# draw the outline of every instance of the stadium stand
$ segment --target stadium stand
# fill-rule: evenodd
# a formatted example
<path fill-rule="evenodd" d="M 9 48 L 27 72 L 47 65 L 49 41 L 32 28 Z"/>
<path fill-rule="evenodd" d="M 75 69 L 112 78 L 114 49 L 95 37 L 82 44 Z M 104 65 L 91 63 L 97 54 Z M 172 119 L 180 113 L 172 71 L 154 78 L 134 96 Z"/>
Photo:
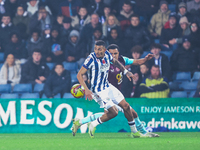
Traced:
<path fill-rule="evenodd" d="M 184 81 L 190 81 L 191 79 L 191 73 L 189 72 L 177 72 L 175 76 L 175 81 L 179 81 L 177 82 Z"/>
<path fill-rule="evenodd" d="M 184 81 L 186 82 L 182 82 L 179 86 L 179 89 L 183 89 L 185 91 L 193 91 L 197 89 L 197 82 L 192 82 Z"/>
<path fill-rule="evenodd" d="M 21 94 L 20 98 L 25 99 L 26 98 L 27 99 L 36 98 L 40 98 L 39 94 L 37 93 L 25 93 Z"/>
<path fill-rule="evenodd" d="M 44 84 L 35 84 L 34 87 L 33 91 L 34 93 L 38 93 L 42 91 L 44 87 Z"/>
<path fill-rule="evenodd" d="M 56 63 L 46 63 L 50 70 L 52 70 L 54 68 L 55 64 Z"/>
<path fill-rule="evenodd" d="M 58 94 L 53 97 L 55 98 L 61 98 L 61 96 L 62 95 Z M 42 99 L 46 99 L 47 98 L 45 94 L 43 94 L 42 97 Z"/>
<path fill-rule="evenodd" d="M 187 92 L 185 91 L 175 91 L 171 93 L 171 98 L 183 98 L 187 97 Z"/>
<path fill-rule="evenodd" d="M 3 93 L 2 95 L 1 93 L 1 98 L 4 99 L 18 99 L 19 98 L 19 94 L 15 93 Z"/>
<path fill-rule="evenodd" d="M 74 62 L 75 63 L 63 62 L 64 67 L 65 69 L 70 71 L 71 72 L 75 71 L 76 73 L 78 70 L 78 64 Z"/>
<path fill-rule="evenodd" d="M 0 93 L 11 93 L 11 85 L 9 84 L 3 84 L 5 85 L 0 85 Z"/>
<path fill-rule="evenodd" d="M 192 78 L 192 81 L 198 81 L 200 78 L 200 72 L 195 72 Z"/>
<path fill-rule="evenodd" d="M 70 94 L 72 93 L 65 93 L 63 96 L 63 98 L 67 99 L 70 98 L 75 98 Z"/>
<path fill-rule="evenodd" d="M 13 93 L 32 93 L 32 84 L 17 84 L 14 86 Z"/>
<path fill-rule="evenodd" d="M 4 61 L 4 53 L 0 52 L 0 63 L 3 63 Z"/>

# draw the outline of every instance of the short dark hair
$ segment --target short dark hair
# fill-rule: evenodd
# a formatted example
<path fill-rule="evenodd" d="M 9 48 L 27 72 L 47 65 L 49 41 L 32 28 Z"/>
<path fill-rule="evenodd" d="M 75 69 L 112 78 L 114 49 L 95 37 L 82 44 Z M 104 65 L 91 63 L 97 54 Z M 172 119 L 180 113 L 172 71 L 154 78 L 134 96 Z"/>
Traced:
<path fill-rule="evenodd" d="M 161 45 L 157 43 L 153 43 L 151 46 L 151 49 L 156 48 L 161 50 L 162 49 Z"/>
<path fill-rule="evenodd" d="M 78 13 L 82 7 L 83 8 L 86 9 L 87 13 L 88 12 L 87 8 L 85 6 L 81 6 L 78 10 Z"/>
<path fill-rule="evenodd" d="M 140 20 L 140 16 L 137 14 L 132 14 L 130 17 L 130 21 L 131 19 L 131 18 L 136 17 Z"/>
<path fill-rule="evenodd" d="M 139 45 L 137 45 L 133 47 L 132 46 L 131 53 L 140 53 L 142 55 L 143 54 L 143 50 L 141 46 Z"/>
<path fill-rule="evenodd" d="M 125 0 L 123 4 L 124 6 L 124 4 L 132 6 L 131 1 L 129 0 Z"/>
<path fill-rule="evenodd" d="M 140 65 L 145 65 L 149 70 L 149 66 L 148 62 L 146 62 Z"/>
<path fill-rule="evenodd" d="M 36 29 L 34 29 L 31 31 L 31 35 L 34 33 L 38 33 L 39 37 L 40 35 L 40 30 Z"/>
<path fill-rule="evenodd" d="M 55 68 L 53 69 L 55 69 L 57 65 L 61 65 L 64 69 L 64 65 L 61 63 L 56 63 Z"/>
<path fill-rule="evenodd" d="M 118 45 L 114 44 L 112 44 L 108 46 L 107 49 L 107 50 L 112 49 L 117 49 L 119 52 L 119 48 Z"/>
<path fill-rule="evenodd" d="M 159 65 L 153 65 L 151 68 L 153 67 L 158 68 L 160 68 Z"/>
<path fill-rule="evenodd" d="M 39 53 L 41 54 L 41 50 L 39 48 L 35 48 L 32 52 L 33 55 L 34 52 Z"/>
<path fill-rule="evenodd" d="M 2 18 L 5 17 L 11 17 L 10 13 L 4 13 L 3 15 L 2 13 Z"/>
<path fill-rule="evenodd" d="M 105 48 L 106 44 L 103 40 L 99 40 L 95 42 L 95 45 L 100 46 L 104 46 Z"/>

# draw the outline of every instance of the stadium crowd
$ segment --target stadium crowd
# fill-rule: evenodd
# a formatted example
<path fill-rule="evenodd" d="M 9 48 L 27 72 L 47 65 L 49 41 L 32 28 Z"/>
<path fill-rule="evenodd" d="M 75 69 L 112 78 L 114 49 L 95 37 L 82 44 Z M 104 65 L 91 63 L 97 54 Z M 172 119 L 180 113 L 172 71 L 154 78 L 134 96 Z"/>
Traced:
<path fill-rule="evenodd" d="M 107 45 L 114 44 L 118 45 L 120 54 L 129 58 L 138 59 L 142 58 L 149 53 L 154 54 L 154 58 L 139 66 L 126 66 L 127 69 L 137 76 L 138 80 L 129 82 L 124 75 L 122 87 L 122 93 L 127 97 L 165 98 L 173 95 L 173 91 L 178 93 L 177 97 L 181 96 L 183 91 L 192 97 L 200 97 L 200 91 L 197 87 L 197 82 L 200 77 L 200 36 L 200 0 L 98 0 L 0 0 L 0 16 L 1 20 L 0 31 L 0 85 L 10 84 L 14 92 L 16 84 L 31 84 L 33 87 L 39 84 L 43 85 L 40 96 L 44 93 L 46 97 L 51 98 L 60 93 L 62 97 L 65 93 L 69 93 L 72 85 L 77 82 L 76 77 L 77 70 L 81 67 L 88 54 L 94 51 L 95 41 L 100 40 L 105 41 Z M 89 86 L 90 76 L 85 75 L 85 80 Z M 74 68 L 72 66 L 76 64 Z"/>

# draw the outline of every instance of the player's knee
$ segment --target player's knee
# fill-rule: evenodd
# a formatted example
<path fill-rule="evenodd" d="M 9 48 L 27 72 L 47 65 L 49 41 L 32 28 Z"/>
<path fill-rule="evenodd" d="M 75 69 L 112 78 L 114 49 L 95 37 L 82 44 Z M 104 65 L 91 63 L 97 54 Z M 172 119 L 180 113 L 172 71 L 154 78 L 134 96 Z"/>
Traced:
<path fill-rule="evenodd" d="M 112 118 L 116 117 L 118 114 L 118 110 L 115 106 L 112 110 Z"/>
<path fill-rule="evenodd" d="M 125 111 L 129 111 L 130 109 L 130 105 L 127 103 L 126 102 L 123 106 L 123 110 Z"/>

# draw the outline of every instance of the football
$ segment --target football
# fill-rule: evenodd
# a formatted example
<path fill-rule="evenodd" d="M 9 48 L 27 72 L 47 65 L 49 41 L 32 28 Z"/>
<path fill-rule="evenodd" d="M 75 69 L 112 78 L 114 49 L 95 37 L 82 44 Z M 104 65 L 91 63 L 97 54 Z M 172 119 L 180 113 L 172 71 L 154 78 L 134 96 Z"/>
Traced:
<path fill-rule="evenodd" d="M 74 84 L 71 89 L 71 94 L 76 98 L 82 98 L 84 95 L 85 91 L 83 86 L 79 84 Z"/>

